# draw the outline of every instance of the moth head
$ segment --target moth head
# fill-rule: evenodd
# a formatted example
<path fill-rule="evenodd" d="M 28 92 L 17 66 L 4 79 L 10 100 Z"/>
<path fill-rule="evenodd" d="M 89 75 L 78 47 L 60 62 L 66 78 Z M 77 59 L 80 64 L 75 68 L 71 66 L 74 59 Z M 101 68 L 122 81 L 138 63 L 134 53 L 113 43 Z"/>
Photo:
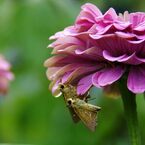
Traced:
<path fill-rule="evenodd" d="M 65 85 L 61 83 L 60 83 L 58 87 L 61 92 L 63 92 L 64 88 L 65 90 Z"/>
<path fill-rule="evenodd" d="M 67 101 L 67 105 L 70 106 L 72 106 L 73 101 L 72 98 L 69 98 Z"/>
<path fill-rule="evenodd" d="M 56 98 L 60 96 L 64 93 L 66 92 L 65 89 L 65 85 L 61 83 L 60 82 L 57 88 L 57 92 L 60 92 L 56 95 L 55 96 Z"/>
<path fill-rule="evenodd" d="M 61 90 L 63 90 L 65 86 L 63 85 L 65 84 L 59 84 L 60 91 Z"/>
<path fill-rule="evenodd" d="M 60 91 L 60 92 L 64 93 L 68 93 L 72 90 L 71 89 L 69 85 L 60 83 L 58 87 Z"/>

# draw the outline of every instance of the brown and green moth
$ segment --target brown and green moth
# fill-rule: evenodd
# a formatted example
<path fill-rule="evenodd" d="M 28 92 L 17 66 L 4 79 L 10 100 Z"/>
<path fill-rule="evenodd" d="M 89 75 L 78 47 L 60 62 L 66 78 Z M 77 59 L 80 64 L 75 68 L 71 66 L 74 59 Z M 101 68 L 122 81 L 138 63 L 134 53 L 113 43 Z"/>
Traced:
<path fill-rule="evenodd" d="M 86 94 L 82 96 L 77 95 L 76 87 L 71 85 L 72 84 L 59 84 L 59 89 L 62 94 L 64 98 L 64 100 L 67 106 L 68 107 L 71 114 L 72 118 L 75 123 L 79 122 L 81 120 L 87 128 L 88 128 L 92 131 L 96 131 L 95 130 L 97 123 L 97 114 L 98 112 L 101 108 L 98 106 L 93 105 L 89 103 L 88 102 L 88 98 L 90 98 Z"/>

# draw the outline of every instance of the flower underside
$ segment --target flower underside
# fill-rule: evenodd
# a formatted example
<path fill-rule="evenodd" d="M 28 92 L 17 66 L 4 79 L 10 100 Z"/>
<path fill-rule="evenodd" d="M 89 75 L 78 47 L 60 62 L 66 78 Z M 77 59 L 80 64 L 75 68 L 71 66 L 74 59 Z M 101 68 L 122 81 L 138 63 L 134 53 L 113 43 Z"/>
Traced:
<path fill-rule="evenodd" d="M 52 81 L 50 87 L 55 95 L 57 92 L 57 88 L 59 83 L 69 83 L 77 85 L 77 93 L 83 95 L 93 86 L 99 87 L 104 89 L 110 87 L 116 83 L 119 79 L 125 75 L 127 78 L 127 86 L 130 91 L 134 93 L 143 93 L 145 90 L 145 24 L 145 13 L 138 12 L 132 13 L 125 12 L 122 14 L 117 15 L 114 9 L 110 8 L 105 14 L 102 14 L 100 10 L 92 4 L 88 3 L 82 6 L 82 10 L 76 20 L 74 25 L 70 26 L 50 37 L 50 39 L 56 40 L 48 46 L 53 48 L 52 52 L 53 56 L 45 61 L 45 65 L 48 69 L 47 74 L 48 79 Z"/>

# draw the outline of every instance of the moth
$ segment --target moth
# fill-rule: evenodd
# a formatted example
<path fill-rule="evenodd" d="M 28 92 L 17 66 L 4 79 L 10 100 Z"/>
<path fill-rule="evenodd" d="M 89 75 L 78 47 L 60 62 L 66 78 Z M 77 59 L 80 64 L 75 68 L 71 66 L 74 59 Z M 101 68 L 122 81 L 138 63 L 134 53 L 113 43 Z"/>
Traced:
<path fill-rule="evenodd" d="M 89 96 L 85 94 L 86 95 L 81 96 L 77 95 L 77 91 L 75 86 L 73 86 L 70 84 L 59 84 L 59 89 L 62 94 L 64 98 L 64 100 L 67 106 L 68 107 L 71 114 L 72 118 L 75 123 L 79 122 L 81 120 L 87 128 L 88 128 L 92 131 L 96 131 L 95 130 L 97 123 L 97 114 L 100 109 L 101 111 L 101 107 L 97 106 L 87 103 L 88 101 Z"/>

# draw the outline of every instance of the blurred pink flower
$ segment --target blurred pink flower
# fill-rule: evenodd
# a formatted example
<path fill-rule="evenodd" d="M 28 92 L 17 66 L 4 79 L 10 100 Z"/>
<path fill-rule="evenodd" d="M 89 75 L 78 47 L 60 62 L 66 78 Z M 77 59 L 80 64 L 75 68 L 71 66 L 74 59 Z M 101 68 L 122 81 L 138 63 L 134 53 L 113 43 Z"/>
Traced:
<path fill-rule="evenodd" d="M 57 33 L 53 36 L 49 37 L 56 40 L 48 46 L 53 48 L 52 54 L 55 55 L 45 61 L 45 66 L 48 67 L 47 74 L 48 79 L 52 81 L 50 87 L 55 95 L 56 93 L 59 82 L 63 83 L 68 82 L 77 85 L 77 93 L 82 94 L 86 93 L 93 85 L 100 88 L 107 88 L 112 85 L 117 81 L 123 76 L 126 75 L 127 77 L 127 86 L 130 91 L 134 93 L 143 93 L 145 90 L 145 13 L 141 12 L 131 13 L 125 12 L 122 14 L 117 15 L 114 9 L 110 8 L 105 14 L 102 14 L 98 8 L 92 4 L 88 3 L 82 6 L 82 10 L 76 20 L 74 25 L 66 28 L 62 31 Z"/>
<path fill-rule="evenodd" d="M 0 56 L 0 95 L 5 95 L 7 93 L 9 84 L 9 81 L 13 80 L 14 76 L 13 75 L 10 71 L 10 67 L 11 67 L 8 61 L 6 60 L 5 59 L 1 54 Z"/>

